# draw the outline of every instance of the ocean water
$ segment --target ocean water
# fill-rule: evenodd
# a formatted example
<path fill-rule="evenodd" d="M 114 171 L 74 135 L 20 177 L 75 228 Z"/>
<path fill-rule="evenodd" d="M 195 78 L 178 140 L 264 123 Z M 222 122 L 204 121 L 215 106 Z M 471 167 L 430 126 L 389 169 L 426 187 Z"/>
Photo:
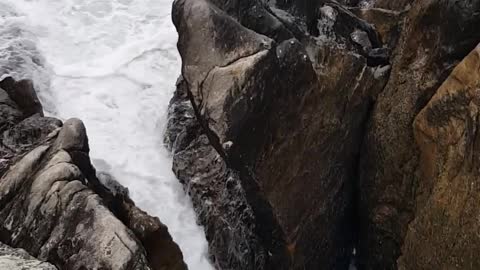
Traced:
<path fill-rule="evenodd" d="M 0 0 L 0 75 L 10 75 L 19 78 L 32 78 L 47 113 L 62 119 L 77 117 L 83 120 L 87 128 L 92 158 L 97 169 L 110 172 L 118 181 L 129 189 L 131 196 L 137 204 L 151 214 L 159 217 L 168 227 L 175 241 L 180 245 L 190 269 L 201 270 L 213 269 L 207 258 L 207 244 L 203 228 L 197 225 L 191 203 L 171 170 L 172 160 L 162 144 L 168 102 L 173 93 L 176 79 L 180 71 L 180 61 L 176 48 L 177 35 L 170 18 L 172 0 Z"/>

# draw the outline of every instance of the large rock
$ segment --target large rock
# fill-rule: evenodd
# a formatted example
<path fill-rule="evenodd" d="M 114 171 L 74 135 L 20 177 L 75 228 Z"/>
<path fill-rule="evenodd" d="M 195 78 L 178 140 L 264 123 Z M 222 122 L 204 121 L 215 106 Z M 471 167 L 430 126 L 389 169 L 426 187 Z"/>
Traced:
<path fill-rule="evenodd" d="M 420 151 L 415 143 L 412 126 L 415 117 L 427 103 L 458 62 L 472 50 L 480 40 L 480 34 L 477 30 L 480 20 L 478 13 L 480 9 L 480 1 L 447 1 L 426 0 L 414 2 L 405 19 L 403 30 L 392 61 L 392 74 L 386 87 L 380 95 L 372 113 L 362 150 L 359 174 L 359 214 L 360 222 L 359 232 L 358 261 L 360 269 L 396 269 L 397 260 L 400 255 L 409 223 L 417 216 L 422 214 L 421 210 L 425 202 L 423 194 L 429 190 L 430 180 L 420 177 Z"/>
<path fill-rule="evenodd" d="M 456 67 L 449 77 L 440 87 L 424 109 L 416 116 L 414 124 L 415 138 L 420 150 L 420 179 L 418 189 L 421 195 L 420 202 L 415 218 L 409 226 L 398 269 L 480 269 L 480 262 L 477 257 L 480 250 L 480 224 L 478 220 L 480 210 L 478 203 L 480 196 L 479 146 L 478 141 L 480 95 L 480 47 L 477 47 Z"/>
<path fill-rule="evenodd" d="M 410 1 L 327 1 L 277 0 L 266 4 L 259 1 L 179 0 L 174 3 L 173 18 L 179 33 L 179 50 L 183 61 L 181 81 L 171 105 L 169 129 L 166 140 L 174 152 L 174 171 L 192 196 L 201 223 L 205 225 L 212 255 L 219 269 L 346 269 L 354 246 L 358 269 L 427 269 L 432 266 L 442 269 L 476 269 L 473 255 L 477 250 L 477 226 L 473 224 L 477 209 L 473 204 L 476 190 L 475 171 L 476 85 L 474 53 L 455 72 L 451 79 L 432 97 L 455 67 L 479 42 L 480 1 L 428 0 Z"/>
<path fill-rule="evenodd" d="M 21 249 L 15 249 L 5 245 L 0 242 L 0 269 L 11 270 L 57 270 L 57 268 L 50 264 L 45 262 L 40 261 L 31 256 L 25 251 Z"/>
<path fill-rule="evenodd" d="M 205 225 L 212 255 L 219 269 L 347 269 L 354 246 L 354 183 L 361 140 L 369 110 L 385 84 L 389 73 L 388 56 L 381 61 L 370 61 L 369 52 L 382 45 L 374 28 L 340 5 L 332 3 L 319 6 L 318 19 L 330 24 L 314 32 L 307 26 L 309 19 L 294 5 L 267 6 L 257 1 L 235 1 L 179 0 L 174 3 L 173 18 L 179 33 L 178 47 L 183 61 L 181 81 L 171 105 L 170 120 L 166 141 L 174 151 L 174 171 L 191 195 L 201 223 Z M 274 17 L 266 23 L 258 18 Z"/>
<path fill-rule="evenodd" d="M 44 118 L 33 101 L 37 100 L 33 90 L 19 90 L 15 87 L 6 92 L 0 88 L 0 112 L 2 116 L 0 154 L 2 166 L 0 172 L 0 241 L 13 247 L 22 248 L 42 261 L 47 261 L 62 269 L 170 269 L 181 270 L 186 269 L 181 252 L 168 233 L 167 229 L 158 219 L 150 216 L 136 207 L 126 193 L 114 193 L 98 179 L 88 156 L 89 149 L 86 128 L 79 119 L 71 119 L 62 124 L 58 119 Z M 31 82 L 19 83 L 9 80 L 5 85 L 32 85 Z M 21 98 L 22 102 L 16 101 L 17 93 Z"/>

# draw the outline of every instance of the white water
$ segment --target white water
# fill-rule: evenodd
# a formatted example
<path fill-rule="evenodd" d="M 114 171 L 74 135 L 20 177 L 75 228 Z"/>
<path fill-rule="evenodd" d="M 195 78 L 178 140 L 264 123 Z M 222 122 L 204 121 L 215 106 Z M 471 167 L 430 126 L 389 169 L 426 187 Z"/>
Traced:
<path fill-rule="evenodd" d="M 170 18 L 171 0 L 0 0 L 0 35 L 14 27 L 24 29 L 26 38 L 12 42 L 8 36 L 0 39 L 0 57 L 11 61 L 12 55 L 6 58 L 1 51 L 9 45 L 25 54 L 36 46 L 44 58 L 46 68 L 36 65 L 31 56 L 19 60 L 20 71 L 15 68 L 8 71 L 17 77 L 32 77 L 47 112 L 63 119 L 74 117 L 82 118 L 87 127 L 92 157 L 97 168 L 111 172 L 121 184 L 127 186 L 132 197 L 140 207 L 157 216 L 167 225 L 175 241 L 180 245 L 189 268 L 195 270 L 213 269 L 207 259 L 207 245 L 203 229 L 197 225 L 191 204 L 171 170 L 172 159 L 162 145 L 162 135 L 166 120 L 166 111 L 180 68 L 179 58 L 175 47 L 177 36 Z M 23 48 L 20 44 L 29 44 L 32 48 Z M 0 66 L 8 64 L 0 58 Z M 5 12 L 6 7 L 16 12 Z"/>

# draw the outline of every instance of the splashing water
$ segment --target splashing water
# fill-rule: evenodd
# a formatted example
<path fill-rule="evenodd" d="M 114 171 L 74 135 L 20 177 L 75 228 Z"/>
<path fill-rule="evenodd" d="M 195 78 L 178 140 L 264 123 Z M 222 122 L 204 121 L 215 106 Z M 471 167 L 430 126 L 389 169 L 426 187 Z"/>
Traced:
<path fill-rule="evenodd" d="M 128 187 L 132 197 L 140 207 L 157 216 L 167 225 L 175 241 L 180 245 L 190 269 L 200 270 L 213 269 L 207 258 L 207 245 L 202 228 L 197 225 L 191 204 L 171 170 L 171 158 L 162 145 L 162 135 L 166 122 L 166 111 L 180 68 L 180 61 L 176 51 L 176 33 L 170 19 L 171 0 L 0 0 L 0 74 L 9 74 L 17 78 L 33 78 L 47 113 L 63 119 L 74 117 L 81 118 L 87 126 L 92 158 L 97 169 L 111 172 L 120 183 Z"/>

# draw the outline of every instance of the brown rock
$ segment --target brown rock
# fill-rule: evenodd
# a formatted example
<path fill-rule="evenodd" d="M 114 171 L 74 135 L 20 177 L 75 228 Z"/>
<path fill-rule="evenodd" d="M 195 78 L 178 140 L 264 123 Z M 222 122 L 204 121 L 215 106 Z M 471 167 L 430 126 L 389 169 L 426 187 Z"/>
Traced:
<path fill-rule="evenodd" d="M 358 248 L 360 269 L 395 269 L 409 222 L 417 215 L 416 211 L 418 187 L 424 185 L 417 171 L 419 164 L 419 152 L 414 139 L 412 125 L 414 119 L 458 62 L 473 49 L 480 40 L 480 34 L 476 29 L 480 22 L 478 14 L 480 7 L 480 1 L 439 1 L 428 0 L 415 2 L 407 14 L 401 37 L 394 54 L 392 74 L 386 88 L 380 95 L 374 108 L 365 139 L 361 157 L 359 176 L 360 215 L 359 244 Z"/>
<path fill-rule="evenodd" d="M 177 131 L 181 134 L 197 134 L 184 140 L 167 131 L 167 141 L 181 147 L 175 148 L 174 170 L 192 196 L 200 221 L 206 226 L 207 236 L 215 263 L 223 269 L 343 269 L 348 267 L 354 244 L 354 217 L 353 194 L 356 169 L 362 134 L 370 107 L 384 86 L 389 73 L 389 66 L 370 66 L 367 58 L 358 54 L 357 44 L 370 44 L 370 49 L 379 45 L 374 29 L 338 4 L 332 4 L 326 8 L 337 15 L 330 17 L 334 24 L 326 36 L 310 36 L 305 32 L 296 39 L 279 40 L 277 35 L 267 37 L 257 32 L 277 33 L 264 28 L 280 29 L 275 24 L 259 27 L 254 22 L 247 27 L 235 18 L 248 18 L 250 12 L 230 15 L 231 10 L 207 0 L 181 0 L 174 3 L 174 21 L 179 32 L 179 50 L 182 57 L 184 83 L 180 84 L 179 91 L 185 87 L 201 128 L 202 132 L 185 132 L 183 128 L 194 127 L 187 119 L 177 116 L 170 117 L 174 121 L 187 122 Z M 356 42 L 350 36 L 359 27 L 364 33 L 361 39 Z M 170 111 L 181 113 L 181 100 Z M 252 9 L 269 9 L 257 3 Z M 204 26 L 200 30 L 191 26 L 200 24 Z M 237 241 L 242 236 L 249 241 Z M 234 30 L 237 36 L 230 36 Z M 276 14 L 285 14 L 277 10 Z M 301 30 L 300 26 L 294 32 Z"/>
<path fill-rule="evenodd" d="M 349 8 L 355 15 L 373 25 L 378 32 L 381 42 L 390 48 L 395 48 L 401 31 L 402 21 L 402 14 L 399 12 L 388 10 L 376 8 L 357 8 Z"/>
<path fill-rule="evenodd" d="M 455 68 L 450 76 L 441 86 L 427 105 L 416 117 L 414 125 L 415 137 L 420 150 L 420 178 L 418 190 L 421 195 L 415 218 L 409 226 L 399 263 L 399 269 L 480 269 L 480 262 L 477 257 L 480 250 L 480 225 L 478 218 L 480 211 L 478 204 L 480 197 L 479 167 L 480 163 L 478 139 L 480 95 L 480 47 L 477 47 Z"/>

